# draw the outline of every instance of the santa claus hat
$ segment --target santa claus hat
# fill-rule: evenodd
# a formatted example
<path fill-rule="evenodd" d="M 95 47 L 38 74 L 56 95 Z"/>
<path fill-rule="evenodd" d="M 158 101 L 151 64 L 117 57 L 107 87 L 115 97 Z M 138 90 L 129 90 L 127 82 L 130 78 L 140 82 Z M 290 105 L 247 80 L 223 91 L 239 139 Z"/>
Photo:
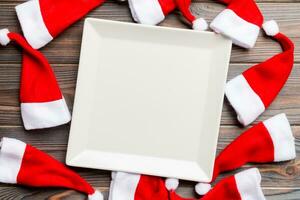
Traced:
<path fill-rule="evenodd" d="M 270 21 L 265 23 L 263 27 L 268 35 L 272 36 L 277 41 L 282 45 L 283 52 L 276 55 L 264 62 L 256 65 L 247 70 L 227 83 L 225 91 L 226 96 L 232 106 L 237 113 L 239 122 L 245 126 L 249 125 L 252 122 L 261 114 L 262 114 L 276 97 L 284 85 L 290 75 L 294 61 L 294 46 L 292 41 L 282 33 L 279 33 L 279 29 L 275 21 Z"/>
<path fill-rule="evenodd" d="M 43 187 L 60 187 L 72 189 L 82 192 L 87 194 L 89 200 L 103 200 L 103 197 L 101 193 L 92 188 L 93 187 L 77 174 L 64 166 L 64 165 L 45 153 L 21 141 L 15 139 L 7 138 L 2 138 L 0 145 L 0 182 L 4 183 L 13 184 L 18 184 L 26 186 Z"/>
<path fill-rule="evenodd" d="M 246 48 L 251 48 L 255 45 L 259 32 L 264 20 L 262 15 L 254 0 L 241 0 L 235 1 L 225 0 L 221 0 L 222 3 L 225 3 L 229 6 L 219 14 L 217 16 L 211 23 L 210 26 L 215 32 L 220 33 L 232 39 L 234 44 Z"/>
<path fill-rule="evenodd" d="M 262 191 L 261 184 L 261 176 L 259 171 L 257 168 L 253 168 L 241 172 L 229 177 L 222 180 L 206 195 L 201 199 L 204 200 L 214 200 L 218 199 L 227 200 L 265 200 L 265 197 Z"/>
<path fill-rule="evenodd" d="M 201 200 L 265 200 L 264 194 L 263 194 L 261 186 L 261 176 L 259 171 L 257 168 L 253 168 L 238 173 L 232 176 L 225 178 L 218 183 L 216 185 L 209 193 L 204 196 Z M 174 192 L 170 192 L 170 200 L 192 200 L 190 199 L 182 198 Z"/>
<path fill-rule="evenodd" d="M 132 15 L 133 19 L 137 22 L 142 24 L 155 25 L 159 23 L 164 20 L 166 15 L 167 15 L 175 9 L 176 5 L 174 1 L 175 0 L 153 0 L 149 1 L 141 0 L 128 0 L 128 2 Z"/>
<path fill-rule="evenodd" d="M 288 160 L 295 159 L 296 155 L 295 143 L 291 128 L 287 118 L 285 114 L 279 114 L 269 119 L 254 126 L 246 131 L 242 134 L 224 149 L 218 156 L 215 161 L 215 163 L 213 175 L 212 182 L 216 180 L 217 177 L 220 173 L 237 169 L 248 163 L 265 163 L 286 161 Z M 195 188 L 198 194 L 203 195 L 210 189 L 210 184 L 202 183 L 198 183 Z"/>
<path fill-rule="evenodd" d="M 91 1 L 81 0 L 58 0 L 30 0 L 17 6 L 16 7 L 16 12 L 22 28 L 25 37 L 32 47 L 37 49 L 43 47 L 59 34 L 65 29 L 75 22 L 80 19 L 90 11 L 104 2 L 104 0 Z"/>
<path fill-rule="evenodd" d="M 109 200 L 169 200 L 169 193 L 165 186 L 163 178 L 151 176 L 135 174 L 122 172 L 115 172 L 112 176 L 111 188 L 110 189 Z"/>
<path fill-rule="evenodd" d="M 176 8 L 178 8 L 186 19 L 192 24 L 193 29 L 200 30 L 205 30 L 209 27 L 208 26 L 205 20 L 202 18 L 197 19 L 191 12 L 190 10 L 191 0 L 153 0 L 149 1 L 141 0 L 129 0 L 129 4 L 131 11 L 133 17 L 136 22 L 144 24 L 155 25 L 159 23 L 164 20 L 166 15 L 167 15 Z"/>
<path fill-rule="evenodd" d="M 6 29 L 2 29 L 0 32 L 0 44 L 7 45 L 11 40 L 23 48 L 23 57 L 21 81 L 20 93 L 21 109 L 21 113 L 25 128 L 27 130 L 53 127 L 64 124 L 69 122 L 71 118 L 68 108 L 60 90 L 53 71 L 46 58 L 38 51 L 32 48 L 21 35 L 15 33 L 11 33 Z"/>
<path fill-rule="evenodd" d="M 206 30 L 208 27 L 207 22 L 202 18 L 198 18 L 198 19 L 192 14 L 190 9 L 191 1 L 192 0 L 174 0 L 176 3 L 177 7 L 181 12 L 184 17 L 192 24 L 193 29 L 198 30 Z"/>

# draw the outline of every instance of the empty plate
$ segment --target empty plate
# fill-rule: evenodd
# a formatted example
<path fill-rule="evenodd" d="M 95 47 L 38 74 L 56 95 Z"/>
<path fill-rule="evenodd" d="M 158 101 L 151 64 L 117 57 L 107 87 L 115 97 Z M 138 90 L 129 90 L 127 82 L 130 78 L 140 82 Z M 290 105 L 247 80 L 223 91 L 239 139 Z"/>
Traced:
<path fill-rule="evenodd" d="M 197 181 L 207 181 L 211 180 L 217 144 L 224 93 L 224 89 L 228 68 L 231 49 L 231 41 L 214 33 L 143 25 L 94 19 L 86 19 L 84 27 L 83 38 L 77 84 L 67 155 L 67 164 L 72 166 L 138 173 Z"/>

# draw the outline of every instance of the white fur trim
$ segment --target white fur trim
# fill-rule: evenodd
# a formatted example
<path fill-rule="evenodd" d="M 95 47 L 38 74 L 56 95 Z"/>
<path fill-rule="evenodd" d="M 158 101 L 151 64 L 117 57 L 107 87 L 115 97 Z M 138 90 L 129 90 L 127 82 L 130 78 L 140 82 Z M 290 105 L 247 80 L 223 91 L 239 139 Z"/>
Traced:
<path fill-rule="evenodd" d="M 239 122 L 245 126 L 249 125 L 252 122 L 261 114 L 264 112 L 265 108 L 263 103 L 260 98 L 252 89 L 243 75 L 240 75 L 229 81 L 226 85 L 225 92 L 227 98 L 233 107 L 236 112 L 237 113 Z"/>
<path fill-rule="evenodd" d="M 135 22 L 140 23 L 137 15 L 133 6 L 133 4 L 131 0 L 128 0 L 128 3 L 132 17 Z"/>
<path fill-rule="evenodd" d="M 112 181 L 114 179 L 115 179 L 117 171 L 116 173 L 116 171 L 112 171 L 111 174 Z"/>
<path fill-rule="evenodd" d="M 47 128 L 58 126 L 67 123 L 71 120 L 71 117 L 66 103 L 64 98 L 62 99 L 50 102 L 40 103 L 21 103 L 21 113 L 24 124 L 26 130 L 36 129 Z"/>
<path fill-rule="evenodd" d="M 160 4 L 158 0 L 129 0 L 129 6 L 131 10 L 132 15 L 135 21 L 142 24 L 155 25 L 159 23 L 165 19 L 165 17 Z"/>
<path fill-rule="evenodd" d="M 100 192 L 96 190 L 94 194 L 90 195 L 88 195 L 88 200 L 103 200 L 104 199 L 102 193 L 100 193 Z"/>
<path fill-rule="evenodd" d="M 38 49 L 44 46 L 52 40 L 53 38 L 49 32 L 44 22 L 42 14 L 40 8 L 39 1 L 37 0 L 31 0 L 16 6 L 16 12 L 23 31 L 24 35 L 27 40 L 31 45 L 33 48 Z"/>
<path fill-rule="evenodd" d="M 211 22 L 210 26 L 215 32 L 220 33 L 232 39 L 233 43 L 239 46 L 246 48 L 250 48 L 254 47 L 256 41 L 259 33 L 260 27 L 254 24 L 250 23 L 238 16 L 235 12 L 230 9 L 226 9 L 219 14 L 218 14 L 216 18 Z"/>
<path fill-rule="evenodd" d="M 193 29 L 196 30 L 204 31 L 208 29 L 208 25 L 205 19 L 201 18 L 199 18 L 193 21 Z"/>
<path fill-rule="evenodd" d="M 278 162 L 281 161 L 285 161 L 289 160 L 294 159 L 296 158 L 295 141 L 289 122 L 285 114 L 283 113 L 275 116 L 263 122 L 269 133 L 272 139 L 274 147 L 274 161 Z"/>
<path fill-rule="evenodd" d="M 26 146 L 26 144 L 18 140 L 9 138 L 2 138 L 2 140 L 0 144 L 0 182 L 5 183 L 16 184 L 17 182 L 17 178 L 19 171 L 21 167 L 23 156 L 25 152 Z"/>
<path fill-rule="evenodd" d="M 279 33 L 279 28 L 277 22 L 273 20 L 272 20 L 265 22 L 262 26 L 265 32 L 268 36 L 274 36 Z"/>
<path fill-rule="evenodd" d="M 165 185 L 167 189 L 167 190 L 171 191 L 172 190 L 174 191 L 178 188 L 179 184 L 179 180 L 175 178 L 167 178 L 165 181 Z"/>
<path fill-rule="evenodd" d="M 2 46 L 6 46 L 8 43 L 9 45 L 10 39 L 8 36 L 9 30 L 7 29 L 1 29 L 0 32 L 0 43 Z"/>
<path fill-rule="evenodd" d="M 259 170 L 256 168 L 251 168 L 253 169 L 246 170 L 235 175 L 236 184 L 240 195 L 241 196 L 241 200 L 265 200 L 265 198 L 261 188 L 261 176 Z"/>
<path fill-rule="evenodd" d="M 197 185 L 196 183 L 195 190 L 197 194 L 202 196 L 208 193 L 211 189 L 211 184 L 207 183 L 198 183 Z"/>
<path fill-rule="evenodd" d="M 140 175 L 136 174 L 127 173 L 121 172 L 117 172 L 114 180 L 113 187 L 112 192 L 111 190 L 112 196 L 110 198 L 110 200 L 135 200 L 135 193 L 140 179 Z"/>
<path fill-rule="evenodd" d="M 113 194 L 114 184 L 117 173 L 118 172 L 112 171 L 111 174 L 111 179 L 112 179 L 110 184 L 109 193 L 108 200 L 112 200 L 113 198 Z"/>

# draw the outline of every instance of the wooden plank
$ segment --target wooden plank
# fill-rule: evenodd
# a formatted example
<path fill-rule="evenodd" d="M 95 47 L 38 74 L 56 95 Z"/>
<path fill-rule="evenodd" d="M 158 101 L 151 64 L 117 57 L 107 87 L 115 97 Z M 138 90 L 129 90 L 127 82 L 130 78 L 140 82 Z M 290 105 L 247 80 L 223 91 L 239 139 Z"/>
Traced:
<path fill-rule="evenodd" d="M 299 193 L 300 185 L 300 178 L 299 174 L 300 168 L 300 126 L 294 126 L 293 130 L 296 141 L 297 159 L 294 161 L 275 164 L 260 164 L 256 165 L 250 164 L 242 168 L 259 167 L 262 174 L 262 186 L 266 195 L 270 196 L 270 199 L 280 199 L 284 198 L 288 199 Z M 65 153 L 67 143 L 69 126 L 62 126 L 52 129 L 42 130 L 38 130 L 31 132 L 27 132 L 21 127 L 0 127 L 0 137 L 15 137 L 24 141 L 45 151 L 62 162 L 64 162 Z M 4 184 L 0 184 L 0 199 L 19 199 L 23 198 L 28 199 L 41 199 L 49 197 L 54 199 L 58 198 L 67 197 L 71 199 L 84 199 L 84 195 L 80 195 L 79 193 L 73 191 L 58 189 L 44 189 L 17 187 Z M 103 191 L 107 195 L 110 179 L 110 172 L 106 171 L 76 168 L 72 168 L 93 185 Z M 243 130 L 234 126 L 223 126 L 220 130 L 220 135 L 218 145 L 218 152 L 226 146 L 238 136 Z M 193 188 L 194 183 L 185 181 L 183 181 L 178 192 L 185 196 L 190 197 L 194 195 Z M 217 181 L 217 182 L 225 176 L 223 175 Z M 226 176 L 230 175 L 234 173 L 227 173 Z"/>
<path fill-rule="evenodd" d="M 0 126 L 22 125 L 20 116 L 19 99 L 18 100 L 19 92 L 19 84 L 20 64 L 0 64 Z M 288 116 L 292 124 L 300 124 L 300 120 L 299 116 L 300 112 L 300 64 L 295 64 L 293 71 L 287 83 L 279 95 L 271 105 L 256 122 L 259 120 L 263 120 L 281 112 L 285 112 Z M 70 109 L 72 108 L 77 74 L 77 64 L 54 64 L 53 66 L 59 82 Z M 235 113 L 229 103 L 225 99 L 222 116 L 222 124 L 227 125 L 233 124 L 238 125 L 235 115 Z M 231 79 L 241 73 L 246 69 L 252 65 L 249 64 L 230 64 L 228 79 Z"/>
<path fill-rule="evenodd" d="M 259 6 L 265 14 L 266 19 L 276 19 L 280 25 L 281 30 L 289 36 L 295 42 L 296 46 L 295 61 L 300 63 L 300 3 L 291 3 L 287 4 L 273 3 L 260 3 Z M 80 48 L 83 20 L 81 20 L 66 31 L 43 49 L 43 51 L 51 63 L 78 63 Z M 280 47 L 274 42 L 267 37 L 261 34 L 255 47 L 248 51 L 235 46 L 232 51 L 231 62 L 260 62 L 272 56 L 280 51 Z M 108 3 L 103 6 L 95 10 L 88 15 L 88 17 L 94 17 L 104 19 L 108 19 L 120 21 L 132 21 L 129 10 L 126 6 L 113 3 Z M 2 27 L 8 27 L 14 31 L 20 31 L 16 24 L 18 24 L 14 11 L 15 3 L 10 3 L 4 4 L 0 7 L 0 23 Z M 225 6 L 215 3 L 194 3 L 192 9 L 197 15 L 205 18 L 210 22 Z M 19 51 L 10 44 L 7 48 L 0 48 L 0 63 L 13 63 L 20 62 L 21 57 Z M 189 28 L 181 19 L 177 11 L 176 13 L 171 15 L 160 25 L 165 26 L 170 26 L 184 28 Z M 120 52 L 116 52 L 116 57 Z"/>

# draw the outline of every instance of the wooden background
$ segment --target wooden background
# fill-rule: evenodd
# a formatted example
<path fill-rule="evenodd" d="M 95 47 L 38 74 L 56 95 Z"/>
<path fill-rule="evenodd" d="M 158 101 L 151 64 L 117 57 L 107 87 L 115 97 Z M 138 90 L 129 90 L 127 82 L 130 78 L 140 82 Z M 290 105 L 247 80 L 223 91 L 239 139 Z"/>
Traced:
<path fill-rule="evenodd" d="M 262 185 L 268 200 L 300 200 L 300 87 L 300 5 L 300 0 L 258 0 L 258 4 L 267 20 L 274 19 L 279 23 L 280 29 L 294 41 L 296 46 L 294 68 L 289 80 L 274 103 L 258 120 L 263 120 L 279 113 L 285 112 L 291 122 L 296 139 L 297 157 L 296 161 L 276 164 L 248 165 L 244 168 L 255 166 L 259 168 L 262 174 Z M 64 161 L 66 150 L 69 129 L 69 125 L 51 129 L 26 132 L 23 128 L 21 119 L 18 99 L 21 55 L 19 51 L 12 44 L 5 48 L 0 48 L 0 136 L 15 137 L 31 144 L 52 155 L 60 161 Z M 66 31 L 42 50 L 52 65 L 70 109 L 72 109 L 79 55 L 83 24 L 83 19 Z M 261 34 L 254 49 L 245 50 L 235 46 L 233 48 L 228 79 L 232 78 L 240 73 L 249 66 L 262 61 L 280 51 L 278 44 Z M 77 200 L 85 199 L 85 196 L 74 191 L 59 189 L 40 189 L 0 184 L 0 200 L 35 199 L 68 199 Z M 222 123 L 218 146 L 218 151 L 222 150 L 225 146 L 240 134 L 243 130 L 237 123 L 234 111 L 225 100 L 222 116 Z M 132 22 L 128 7 L 126 4 L 119 4 L 111 0 L 92 12 L 87 16 L 97 18 Z M 0 28 L 8 27 L 12 31 L 20 31 L 14 8 L 25 0 L 0 0 Z M 110 172 L 105 171 L 82 169 L 74 169 L 81 175 L 105 194 L 105 198 L 107 198 L 110 180 Z M 192 11 L 199 16 L 204 17 L 209 22 L 225 7 L 211 0 L 194 0 Z M 166 19 L 161 25 L 175 27 L 188 28 L 176 11 Z M 187 198 L 195 196 L 193 188 L 194 183 L 184 181 L 178 191 Z M 116 51 L 116 57 L 123 52 Z"/>

